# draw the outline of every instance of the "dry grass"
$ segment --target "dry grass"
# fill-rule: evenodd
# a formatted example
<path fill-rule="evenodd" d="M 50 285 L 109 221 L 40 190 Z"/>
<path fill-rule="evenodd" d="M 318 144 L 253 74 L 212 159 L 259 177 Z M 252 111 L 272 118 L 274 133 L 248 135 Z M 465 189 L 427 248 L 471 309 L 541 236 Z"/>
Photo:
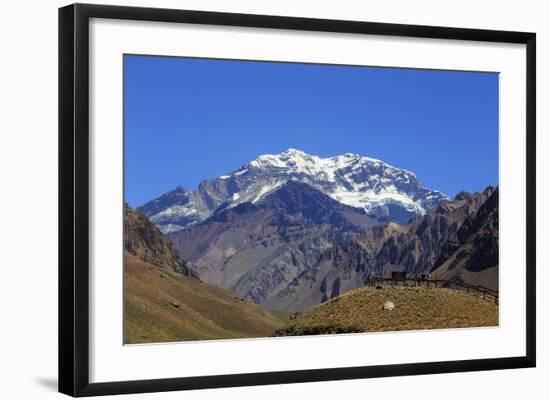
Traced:
<path fill-rule="evenodd" d="M 205 283 L 193 278 L 182 276 L 167 270 L 159 268 L 126 253 L 124 278 L 125 294 L 125 310 L 124 321 L 125 344 L 191 340 L 265 337 L 271 335 L 275 330 L 283 325 L 284 321 L 256 304 L 243 299 L 237 294 Z"/>
<path fill-rule="evenodd" d="M 276 332 L 279 336 L 291 335 L 324 334 L 354 332 L 370 332 L 471 327 L 498 326 L 498 305 L 493 302 L 459 291 L 448 289 L 438 289 L 395 287 L 385 287 L 381 289 L 365 288 L 350 291 L 338 297 L 328 301 L 297 316 Z M 395 304 L 393 311 L 383 310 L 383 303 L 389 300 Z"/>
<path fill-rule="evenodd" d="M 430 329 L 498 326 L 498 304 L 456 290 L 415 287 L 411 288 L 404 287 L 364 288 L 353 290 L 300 314 L 286 323 L 282 318 L 251 302 L 243 299 L 236 293 L 157 267 L 125 253 L 125 344 L 193 340 L 266 337 L 274 334 L 279 336 Z M 389 300 L 396 305 L 392 311 L 383 310 L 383 303 Z"/>

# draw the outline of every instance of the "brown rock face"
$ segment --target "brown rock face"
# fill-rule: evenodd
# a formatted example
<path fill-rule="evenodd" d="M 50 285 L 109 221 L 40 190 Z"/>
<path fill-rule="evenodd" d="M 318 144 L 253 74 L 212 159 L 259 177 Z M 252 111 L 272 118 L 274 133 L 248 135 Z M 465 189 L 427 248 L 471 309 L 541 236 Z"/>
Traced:
<path fill-rule="evenodd" d="M 168 268 L 187 276 L 195 276 L 174 249 L 170 240 L 163 236 L 157 227 L 152 224 L 144 214 L 133 209 L 125 204 L 124 207 L 125 220 L 124 229 L 124 246 L 126 251 L 144 261 L 160 267 Z"/>
<path fill-rule="evenodd" d="M 498 263 L 498 190 L 489 186 L 484 192 L 471 195 L 463 194 L 451 201 L 444 201 L 440 205 L 423 217 L 412 222 L 406 226 L 402 226 L 400 230 L 386 231 L 387 238 L 377 249 L 376 244 L 381 244 L 379 239 L 373 244 L 368 230 L 356 239 L 365 248 L 370 250 L 372 266 L 371 272 L 376 275 L 386 275 L 393 270 L 400 270 L 411 274 L 426 273 L 431 271 L 442 264 L 457 251 L 460 246 L 484 227 L 488 219 L 492 221 L 491 225 L 492 229 L 486 233 L 487 237 L 491 237 L 494 248 L 491 253 L 494 257 L 486 257 L 485 253 L 489 249 L 479 249 L 478 254 L 474 255 L 480 268 L 489 267 Z"/>
<path fill-rule="evenodd" d="M 263 304 L 274 310 L 289 311 L 304 310 L 352 289 L 360 287 L 372 276 L 388 276 L 393 271 L 404 271 L 410 276 L 431 272 L 432 278 L 461 281 L 498 290 L 498 189 L 490 187 L 483 192 L 471 195 L 462 194 L 454 200 L 443 202 L 425 216 L 406 225 L 389 224 L 366 229 L 361 234 L 344 238 L 322 252 L 318 263 L 305 270 L 284 289 L 265 300 Z"/>
<path fill-rule="evenodd" d="M 372 219 L 361 210 L 339 203 L 307 184 L 290 181 L 256 204 L 247 202 L 226 210 L 222 210 L 203 222 L 190 228 L 168 235 L 180 255 L 189 262 L 204 281 L 235 291 L 259 304 L 268 297 L 284 288 L 299 274 L 317 263 L 321 251 L 331 245 L 340 232 L 357 232 L 374 224 Z"/>
<path fill-rule="evenodd" d="M 392 223 L 380 224 L 354 208 L 340 204 L 306 184 L 291 182 L 272 193 L 256 204 L 244 203 L 232 208 L 220 210 L 205 221 L 190 228 L 169 235 L 181 257 L 188 262 L 204 281 L 236 292 L 271 309 L 286 312 L 303 310 L 363 285 L 371 276 L 389 276 L 392 271 L 406 272 L 410 277 L 431 272 L 433 278 L 462 281 L 498 290 L 498 189 L 488 187 L 484 192 L 472 194 L 461 193 L 453 200 L 443 201 L 426 215 L 403 225 Z"/>
<path fill-rule="evenodd" d="M 494 190 L 488 199 L 479 209 L 476 214 L 467 218 L 461 226 L 452 240 L 452 246 L 449 246 L 449 256 L 433 267 L 432 275 L 437 278 L 449 280 L 463 281 L 484 286 L 498 291 L 498 266 L 499 262 L 498 245 L 499 220 L 498 205 L 498 190 Z"/>

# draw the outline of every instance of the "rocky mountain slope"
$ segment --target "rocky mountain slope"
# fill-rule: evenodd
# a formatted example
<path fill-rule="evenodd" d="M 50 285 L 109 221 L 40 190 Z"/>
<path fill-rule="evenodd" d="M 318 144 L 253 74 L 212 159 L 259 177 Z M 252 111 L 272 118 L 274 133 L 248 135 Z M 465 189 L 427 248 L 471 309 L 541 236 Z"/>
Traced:
<path fill-rule="evenodd" d="M 171 243 L 143 214 L 125 206 L 124 298 L 124 328 L 125 343 L 134 343 L 212 339 L 266 337 L 283 324 L 283 320 L 234 292 L 223 289 L 200 281 L 173 249 Z"/>
<path fill-rule="evenodd" d="M 187 276 L 196 276 L 189 269 L 178 253 L 173 247 L 171 242 L 163 235 L 156 226 L 152 224 L 144 214 L 133 209 L 124 204 L 124 247 L 126 252 L 144 261 L 160 267 L 167 268 Z"/>
<path fill-rule="evenodd" d="M 335 201 L 309 185 L 295 181 L 290 181 L 254 204 L 246 202 L 229 209 L 224 209 L 203 222 L 192 227 L 169 235 L 180 255 L 191 263 L 202 279 L 210 283 L 234 290 L 259 303 L 272 294 L 284 288 L 300 273 L 317 263 L 321 250 L 326 249 L 345 232 L 357 232 L 372 225 L 376 222 L 361 209 L 350 207 Z"/>
<path fill-rule="evenodd" d="M 294 149 L 273 155 L 262 155 L 227 175 L 221 176 L 213 180 L 201 182 L 197 191 L 189 192 L 181 186 L 137 208 L 147 215 L 164 233 L 173 232 L 191 226 L 208 218 L 220 208 L 230 208 L 242 203 L 256 203 L 268 194 L 290 181 L 299 181 L 309 185 L 342 204 L 362 209 L 373 218 L 400 223 L 405 223 L 412 219 L 423 215 L 447 197 L 441 192 L 424 187 L 413 172 L 394 167 L 379 160 L 350 153 L 333 157 L 323 158 Z"/>
<path fill-rule="evenodd" d="M 340 203 L 311 186 L 298 181 L 290 181 L 266 195 L 255 203 L 245 202 L 231 208 L 220 207 L 215 214 L 203 222 L 169 235 L 180 255 L 187 260 L 204 281 L 235 291 L 246 297 L 271 309 L 287 313 L 311 307 L 352 289 L 363 286 L 370 276 L 387 276 L 393 271 L 405 271 L 412 275 L 434 272 L 437 277 L 467 281 L 472 284 L 482 284 L 492 289 L 498 288 L 498 223 L 498 189 L 489 187 L 482 193 L 471 194 L 461 193 L 453 200 L 443 201 L 426 215 L 407 224 L 384 223 L 366 214 L 363 209 L 351 207 Z M 476 268 L 467 268 L 466 258 L 473 264 L 468 252 L 475 252 Z"/>
<path fill-rule="evenodd" d="M 355 288 L 361 287 L 370 276 L 387 276 L 393 271 L 405 271 L 411 275 L 434 272 L 435 277 L 450 279 L 463 277 L 469 284 L 482 284 L 492 289 L 498 289 L 498 236 L 498 189 L 489 187 L 484 192 L 471 195 L 462 193 L 454 200 L 444 202 L 425 216 L 403 226 L 392 224 L 373 227 L 356 236 L 344 238 L 321 252 L 318 263 L 300 273 L 286 288 L 264 300 L 263 304 L 271 309 L 289 312 L 306 309 Z"/>
<path fill-rule="evenodd" d="M 498 205 L 498 190 L 495 190 L 488 199 L 479 209 L 477 213 L 468 217 L 461 226 L 452 239 L 448 241 L 446 252 L 449 256 L 440 258 L 433 267 L 432 276 L 439 279 L 461 281 L 473 283 L 498 291 L 498 264 L 499 260 L 498 249 L 499 212 Z"/>

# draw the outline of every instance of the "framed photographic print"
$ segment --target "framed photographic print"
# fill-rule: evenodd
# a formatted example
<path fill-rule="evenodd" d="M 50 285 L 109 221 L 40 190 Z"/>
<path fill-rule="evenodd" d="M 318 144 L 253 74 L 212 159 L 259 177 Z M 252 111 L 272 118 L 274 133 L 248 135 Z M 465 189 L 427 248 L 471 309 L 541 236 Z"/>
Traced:
<path fill-rule="evenodd" d="M 65 394 L 82 396 L 533 367 L 535 361 L 535 34 L 531 33 L 194 11 L 77 4 L 59 9 L 59 390 Z"/>

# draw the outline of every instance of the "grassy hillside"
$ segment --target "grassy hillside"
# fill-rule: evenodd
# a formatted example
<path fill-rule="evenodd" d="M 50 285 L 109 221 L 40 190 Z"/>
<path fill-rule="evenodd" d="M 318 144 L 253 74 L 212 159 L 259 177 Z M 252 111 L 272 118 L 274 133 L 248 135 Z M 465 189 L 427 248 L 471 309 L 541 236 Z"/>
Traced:
<path fill-rule="evenodd" d="M 238 294 L 204 283 L 192 277 L 184 277 L 180 274 L 157 267 L 125 252 L 125 344 L 208 339 L 218 339 L 264 337 L 271 335 L 275 330 L 283 325 L 284 321 L 261 307 L 241 298 Z"/>
<path fill-rule="evenodd" d="M 367 288 L 352 290 L 304 312 L 291 319 L 288 323 L 275 333 L 280 336 L 364 332 L 473 327 L 498 326 L 498 306 L 494 303 L 463 292 L 449 289 L 438 289 L 395 287 L 386 287 L 381 289 Z M 383 310 L 384 301 L 391 301 L 396 305 L 393 310 Z"/>

